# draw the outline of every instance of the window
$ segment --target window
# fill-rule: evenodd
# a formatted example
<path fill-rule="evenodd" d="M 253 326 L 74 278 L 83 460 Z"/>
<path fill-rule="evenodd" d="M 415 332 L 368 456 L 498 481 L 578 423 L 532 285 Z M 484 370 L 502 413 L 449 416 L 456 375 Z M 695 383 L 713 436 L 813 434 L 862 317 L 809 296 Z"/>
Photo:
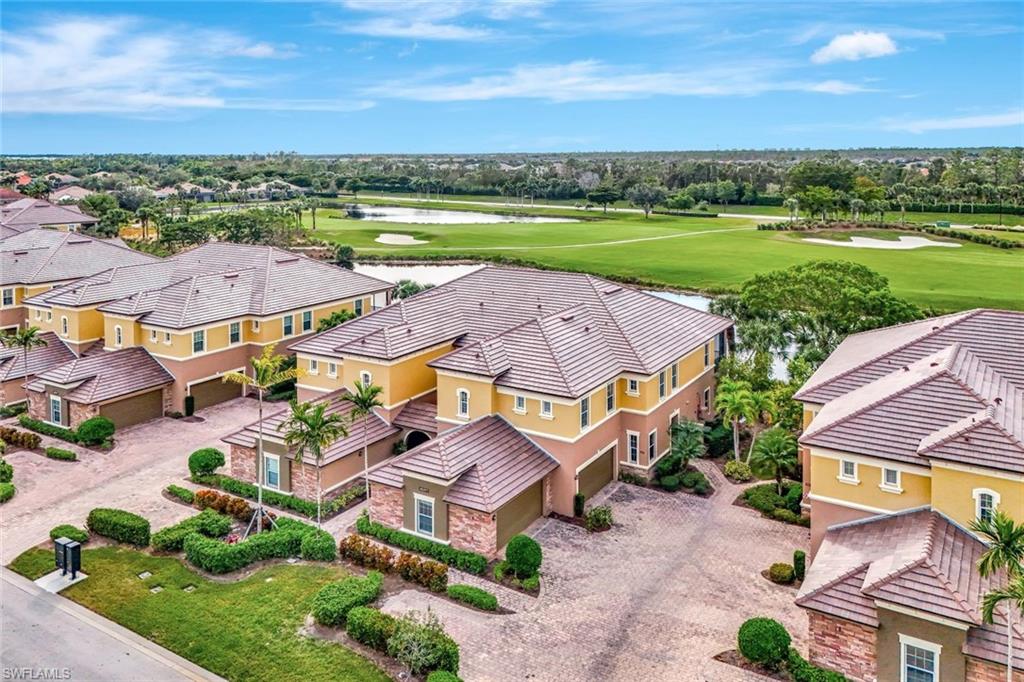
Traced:
<path fill-rule="evenodd" d="M 157 330 L 150 330 L 150 341 L 154 343 L 158 341 L 158 334 Z"/>
<path fill-rule="evenodd" d="M 241 339 L 240 334 L 240 322 L 232 322 L 229 326 L 229 344 L 235 344 L 239 343 Z"/>
<path fill-rule="evenodd" d="M 627 441 L 628 459 L 630 463 L 637 464 L 639 461 L 639 434 L 634 432 L 627 432 Z"/>
<path fill-rule="evenodd" d="M 710 364 L 710 343 L 705 343 L 703 349 L 703 357 L 704 367 L 707 368 Z"/>
<path fill-rule="evenodd" d="M 679 411 L 677 410 L 670 415 L 669 426 L 669 431 L 670 435 L 674 426 L 678 424 L 680 420 Z"/>
<path fill-rule="evenodd" d="M 631 379 L 633 378 L 627 380 L 627 393 L 634 396 L 639 395 L 639 383 L 637 379 Z"/>
<path fill-rule="evenodd" d="M 62 424 L 62 402 L 60 396 L 50 396 L 49 400 L 50 402 L 50 421 L 55 424 Z"/>
<path fill-rule="evenodd" d="M 4 288 L 2 291 L 2 305 L 6 307 L 14 305 L 15 296 L 13 288 Z"/>
<path fill-rule="evenodd" d="M 671 385 L 672 389 L 676 389 L 678 386 L 678 381 L 679 377 L 678 370 L 678 364 L 673 364 L 671 367 Z"/>
<path fill-rule="evenodd" d="M 254 333 L 259 333 L 260 329 L 260 321 L 258 320 L 252 320 L 251 323 L 251 331 Z"/>
<path fill-rule="evenodd" d="M 309 359 L 309 372 L 312 376 L 318 374 L 318 360 L 314 359 Z"/>
<path fill-rule="evenodd" d="M 283 335 L 288 336 L 293 335 L 294 331 L 294 315 L 285 315 L 283 318 Z"/>
<path fill-rule="evenodd" d="M 658 377 L 659 387 L 659 398 L 663 399 L 666 395 L 666 376 L 665 371 L 660 372 Z"/>
<path fill-rule="evenodd" d="M 47 322 L 51 322 L 53 318 L 53 312 L 48 310 L 46 313 L 46 318 Z"/>
<path fill-rule="evenodd" d="M 123 344 L 123 333 L 121 325 L 115 325 L 114 330 L 114 343 L 115 347 L 121 347 Z"/>
<path fill-rule="evenodd" d="M 68 319 L 66 316 L 61 316 L 61 334 L 64 336 L 68 336 L 69 332 L 69 328 Z"/>
<path fill-rule="evenodd" d="M 840 472 L 839 479 L 848 482 L 859 482 L 857 476 L 857 466 L 856 462 L 849 460 L 841 460 L 840 465 Z"/>
<path fill-rule="evenodd" d="M 940 646 L 911 637 L 900 634 L 901 650 L 901 673 L 900 682 L 936 682 L 940 679 L 938 675 Z"/>
<path fill-rule="evenodd" d="M 38 309 L 37 308 L 34 312 L 35 318 L 36 320 L 40 320 L 42 316 L 42 311 Z"/>
<path fill-rule="evenodd" d="M 199 330 L 194 332 L 193 331 L 192 340 L 193 353 L 203 352 L 205 349 L 205 330 Z"/>
<path fill-rule="evenodd" d="M 171 333 L 165 331 L 164 336 L 164 342 L 166 345 L 170 345 L 172 341 L 172 337 Z"/>
<path fill-rule="evenodd" d="M 615 408 L 615 389 L 616 385 L 615 382 L 611 382 L 606 385 L 606 411 L 609 413 L 613 412 Z"/>
<path fill-rule="evenodd" d="M 459 389 L 457 392 L 457 416 L 464 418 L 468 418 L 469 414 L 469 401 L 470 397 L 468 391 L 464 389 Z"/>
<path fill-rule="evenodd" d="M 648 440 L 648 454 L 649 462 L 653 462 L 658 456 L 657 441 L 657 430 L 653 430 L 649 433 Z"/>
<path fill-rule="evenodd" d="M 521 414 L 526 414 L 526 400 L 525 396 L 519 395 L 515 395 L 514 412 Z"/>
<path fill-rule="evenodd" d="M 302 314 L 302 331 L 304 332 L 312 330 L 313 326 L 313 315 L 312 311 L 304 311 Z"/>
<path fill-rule="evenodd" d="M 551 401 L 547 400 L 542 400 L 541 403 L 540 413 L 541 417 L 548 418 L 552 418 L 552 405 Z"/>
<path fill-rule="evenodd" d="M 585 397 L 581 400 L 580 407 L 580 425 L 581 429 L 585 429 L 589 427 L 590 423 L 590 402 L 589 397 Z"/>
<path fill-rule="evenodd" d="M 266 454 L 264 454 L 264 480 L 266 487 L 277 489 L 280 487 L 280 462 L 278 457 Z"/>
<path fill-rule="evenodd" d="M 369 387 L 372 383 L 372 374 L 367 371 L 362 371 L 360 374 L 360 380 L 361 384 L 365 387 Z"/>
<path fill-rule="evenodd" d="M 902 492 L 901 485 L 901 476 L 899 470 L 890 468 L 883 468 L 881 489 L 893 492 Z"/>
<path fill-rule="evenodd" d="M 981 521 L 986 521 L 991 519 L 995 510 L 999 506 L 1000 497 L 997 492 L 987 489 L 974 489 L 973 496 L 975 501 L 976 513 L 976 518 Z"/>
<path fill-rule="evenodd" d="M 433 520 L 434 504 L 432 499 L 418 496 L 416 498 L 416 531 L 421 534 L 431 536 L 434 534 L 434 525 Z"/>
<path fill-rule="evenodd" d="M 702 396 L 702 409 L 706 410 L 710 409 L 711 389 L 708 387 L 704 389 Z"/>
<path fill-rule="evenodd" d="M 354 301 L 354 315 L 357 317 L 363 314 L 363 299 L 358 299 Z"/>
<path fill-rule="evenodd" d="M 337 377 L 337 364 L 334 362 L 329 362 L 328 364 L 327 375 L 330 377 Z"/>

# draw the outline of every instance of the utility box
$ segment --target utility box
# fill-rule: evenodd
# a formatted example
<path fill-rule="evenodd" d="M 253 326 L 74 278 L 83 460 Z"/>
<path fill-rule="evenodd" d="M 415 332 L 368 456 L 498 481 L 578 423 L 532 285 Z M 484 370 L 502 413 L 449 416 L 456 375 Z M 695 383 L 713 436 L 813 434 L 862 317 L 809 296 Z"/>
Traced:
<path fill-rule="evenodd" d="M 949 228 L 951 225 L 950 221 L 944 221 L 940 220 L 935 222 L 935 226 L 937 227 L 944 228 Z"/>
<path fill-rule="evenodd" d="M 72 542 L 69 538 L 63 537 L 54 540 L 55 564 L 56 569 L 62 570 L 62 573 L 66 573 L 67 569 L 66 560 L 67 555 L 66 550 L 67 545 Z"/>
<path fill-rule="evenodd" d="M 77 578 L 77 572 L 81 570 L 81 544 L 65 537 L 61 537 L 54 541 L 55 561 L 55 565 L 57 569 L 61 570 L 62 575 L 66 575 L 70 570 L 73 580 Z"/>

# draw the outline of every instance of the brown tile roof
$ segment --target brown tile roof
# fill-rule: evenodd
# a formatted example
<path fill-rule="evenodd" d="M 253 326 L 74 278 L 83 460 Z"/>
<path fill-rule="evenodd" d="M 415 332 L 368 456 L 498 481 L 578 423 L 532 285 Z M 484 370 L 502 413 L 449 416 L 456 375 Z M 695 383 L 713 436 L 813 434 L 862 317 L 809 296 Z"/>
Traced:
<path fill-rule="evenodd" d="M 374 313 L 292 345 L 294 351 L 330 356 L 355 355 L 392 359 L 454 340 L 457 349 L 450 355 L 433 361 L 432 366 L 495 377 L 497 384 L 541 390 L 574 398 L 608 377 L 626 370 L 649 375 L 733 325 L 729 320 L 585 274 L 487 266 L 454 281 L 403 300 Z"/>
<path fill-rule="evenodd" d="M 436 403 L 414 402 L 408 402 L 391 422 L 396 426 L 432 433 L 437 433 L 437 407 Z"/>
<path fill-rule="evenodd" d="M 141 346 L 118 350 L 86 355 L 40 374 L 29 385 L 29 390 L 44 391 L 47 384 L 76 385 L 65 396 L 70 400 L 86 404 L 100 403 L 138 392 L 172 383 L 175 378 Z"/>
<path fill-rule="evenodd" d="M 832 527 L 827 532 L 795 602 L 803 607 L 878 628 L 877 604 L 892 604 L 955 620 L 969 626 L 966 653 L 998 662 L 1000 653 L 1005 658 L 1005 620 L 998 614 L 993 625 L 983 624 L 980 614 L 981 599 L 986 592 L 1005 583 L 1004 573 L 982 579 L 975 566 L 986 547 L 979 540 L 938 512 L 923 509 L 876 517 Z M 1024 638 L 1024 630 L 1017 625 L 1015 639 Z M 1017 655 L 1024 664 L 1023 652 L 1018 646 Z"/>
<path fill-rule="evenodd" d="M 0 240 L 0 284 L 33 284 L 71 280 L 90 276 L 113 267 L 161 262 L 159 258 L 139 252 L 121 244 L 76 233 L 41 229 L 31 229 Z"/>
<path fill-rule="evenodd" d="M 49 193 L 49 198 L 51 202 L 60 202 L 64 200 L 76 201 L 96 193 L 93 191 L 77 185 L 70 185 L 59 188 Z"/>
<path fill-rule="evenodd" d="M 499 416 L 486 416 L 445 432 L 400 456 L 388 464 L 371 471 L 370 480 L 401 488 L 404 473 L 424 475 L 449 481 L 454 480 L 445 497 L 445 501 L 490 513 L 496 510 L 559 466 L 557 460 L 538 445 Z"/>
<path fill-rule="evenodd" d="M 9 203 L 23 199 L 28 198 L 27 196 L 8 187 L 0 187 L 0 202 Z"/>
<path fill-rule="evenodd" d="M 328 403 L 327 414 L 340 414 L 344 419 L 348 432 L 347 436 L 336 441 L 323 450 L 323 460 L 324 465 L 361 450 L 364 442 L 364 426 L 367 443 L 372 444 L 399 433 L 400 429 L 389 424 L 376 413 L 363 417 L 352 424 L 351 417 L 353 404 L 343 397 L 348 394 L 348 389 L 341 389 L 314 400 L 313 404 Z M 264 418 L 263 429 L 265 437 L 280 441 L 285 437 L 281 429 L 290 416 L 290 408 L 283 408 Z M 258 422 L 254 422 L 240 430 L 223 438 L 224 442 L 254 448 L 258 440 Z"/>
<path fill-rule="evenodd" d="M 99 223 L 98 219 L 84 213 L 75 206 L 58 206 L 41 199 L 24 198 L 0 206 L 0 223 L 14 226 L 23 225 L 44 226 L 48 225 L 79 224 L 89 225 Z"/>
<path fill-rule="evenodd" d="M 72 360 L 77 356 L 52 332 L 45 332 L 38 335 L 47 345 L 29 350 L 28 355 L 28 370 L 26 374 L 24 351 L 18 347 L 5 347 L 0 344 L 0 381 L 7 381 L 41 373 Z"/>

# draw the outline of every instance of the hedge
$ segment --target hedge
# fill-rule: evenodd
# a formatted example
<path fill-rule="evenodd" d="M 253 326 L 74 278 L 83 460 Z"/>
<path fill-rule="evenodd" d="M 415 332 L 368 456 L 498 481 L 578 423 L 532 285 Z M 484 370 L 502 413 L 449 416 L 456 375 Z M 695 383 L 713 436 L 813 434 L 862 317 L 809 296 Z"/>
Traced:
<path fill-rule="evenodd" d="M 38 434 L 23 431 L 10 427 L 4 427 L 0 426 L 0 439 L 12 446 L 31 450 L 38 449 L 41 443 L 41 439 Z"/>
<path fill-rule="evenodd" d="M 57 460 L 68 461 L 77 461 L 77 456 L 75 452 L 65 449 L 53 447 L 47 447 L 45 450 L 46 457 Z"/>
<path fill-rule="evenodd" d="M 50 424 L 30 417 L 26 414 L 22 414 L 18 418 L 20 425 L 33 431 L 69 442 L 74 443 L 79 442 L 78 436 L 74 430 Z"/>
<path fill-rule="evenodd" d="M 15 486 L 9 482 L 0 483 L 0 503 L 4 503 L 13 498 L 16 492 Z"/>
<path fill-rule="evenodd" d="M 377 609 L 365 606 L 356 606 L 349 611 L 346 618 L 346 631 L 348 635 L 357 641 L 379 651 L 386 651 L 388 641 L 396 629 L 397 620 L 392 616 Z"/>
<path fill-rule="evenodd" d="M 815 666 L 804 659 L 796 649 L 791 647 L 788 652 L 787 667 L 793 682 L 846 682 L 847 678 L 840 673 Z"/>
<path fill-rule="evenodd" d="M 279 519 L 277 523 L 277 529 L 253 535 L 243 541 L 231 544 L 205 537 L 199 533 L 191 533 L 186 536 L 183 547 L 187 560 L 194 565 L 211 573 L 220 574 L 238 570 L 256 561 L 274 558 L 286 558 L 299 556 L 303 537 L 316 529 L 306 524 L 290 519 Z"/>
<path fill-rule="evenodd" d="M 312 612 L 317 624 L 333 627 L 337 627 L 344 623 L 347 616 L 352 609 L 369 604 L 377 598 L 384 577 L 379 572 L 370 571 L 365 578 L 352 576 L 325 586 L 314 596 L 312 607 Z"/>
<path fill-rule="evenodd" d="M 485 571 L 488 563 L 484 556 L 474 552 L 459 550 L 443 544 L 388 527 L 370 520 L 365 510 L 358 518 L 356 524 L 358 532 L 374 537 L 388 544 L 410 551 L 426 555 L 439 561 L 469 573 L 480 575 Z"/>
<path fill-rule="evenodd" d="M 139 547 L 147 547 L 150 543 L 150 525 L 149 521 L 138 515 L 123 510 L 107 508 L 94 508 L 87 517 L 87 526 L 90 531 L 117 541 L 135 545 Z"/>
<path fill-rule="evenodd" d="M 462 682 L 461 678 L 451 672 L 443 670 L 435 670 L 428 675 L 425 682 Z"/>
<path fill-rule="evenodd" d="M 89 537 L 88 532 L 69 524 L 63 524 L 54 527 L 50 530 L 49 537 L 53 540 L 63 537 L 76 541 L 83 544 L 87 542 Z"/>
<path fill-rule="evenodd" d="M 208 475 L 192 475 L 193 482 L 219 488 L 229 493 L 253 500 L 257 500 L 257 486 L 253 484 L 222 474 L 212 474 Z M 296 512 L 310 518 L 317 518 L 317 502 L 264 489 L 263 496 L 263 503 L 269 506 Z M 360 484 L 347 489 L 334 498 L 324 503 L 322 507 L 322 517 L 326 518 L 346 507 L 355 500 L 365 495 L 364 485 Z"/>
<path fill-rule="evenodd" d="M 174 525 L 165 528 L 154 534 L 151 539 L 152 546 L 157 550 L 171 552 L 180 551 L 184 544 L 185 538 L 192 533 L 200 533 L 208 537 L 213 538 L 224 536 L 231 530 L 232 522 L 230 518 L 210 509 L 207 509 Z"/>
<path fill-rule="evenodd" d="M 302 559 L 310 561 L 334 561 L 337 557 L 337 549 L 332 536 L 327 531 L 321 530 L 316 531 L 304 535 L 300 544 L 300 555 Z"/>
<path fill-rule="evenodd" d="M 10 404 L 0 408 L 0 418 L 7 418 L 22 414 L 27 411 L 27 401 L 14 404 Z"/>
<path fill-rule="evenodd" d="M 448 574 L 448 568 L 445 564 L 428 559 L 422 559 L 414 554 L 403 552 L 395 563 L 395 569 L 403 579 L 420 584 L 434 592 L 444 592 L 447 586 Z"/>
<path fill-rule="evenodd" d="M 0 483 L 9 483 L 13 480 L 14 466 L 2 459 L 0 459 Z"/>
<path fill-rule="evenodd" d="M 496 611 L 498 607 L 498 601 L 496 596 L 483 589 L 468 585 L 450 585 L 447 589 L 447 595 L 451 598 L 471 605 L 486 611 Z"/>
<path fill-rule="evenodd" d="M 191 490 L 172 484 L 166 487 L 167 493 L 190 505 L 194 503 L 195 495 Z"/>

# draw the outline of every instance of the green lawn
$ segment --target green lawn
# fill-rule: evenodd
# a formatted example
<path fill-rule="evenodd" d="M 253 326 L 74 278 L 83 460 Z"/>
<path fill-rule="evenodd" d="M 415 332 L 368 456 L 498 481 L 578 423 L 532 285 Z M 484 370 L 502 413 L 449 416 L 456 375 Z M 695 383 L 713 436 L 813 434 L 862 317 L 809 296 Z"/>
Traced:
<path fill-rule="evenodd" d="M 733 290 L 754 274 L 816 259 L 840 259 L 862 263 L 888 277 L 895 292 L 917 303 L 943 311 L 968 309 L 979 306 L 1024 309 L 1024 249 L 1007 250 L 966 242 L 959 248 L 929 248 L 895 251 L 835 247 L 805 242 L 786 233 L 754 230 L 755 220 L 716 218 L 689 218 L 655 215 L 646 220 L 639 214 L 589 212 L 585 222 L 542 224 L 410 225 L 361 221 L 328 216 L 332 211 L 318 211 L 318 237 L 351 245 L 363 253 L 399 257 L 433 255 L 452 257 L 503 256 L 527 260 L 551 267 L 586 271 L 601 275 L 633 277 L 659 285 L 712 293 Z M 382 232 L 408 234 L 430 243 L 414 246 L 387 246 L 373 241 Z M 572 215 L 580 212 L 551 209 L 550 213 Z"/>
<path fill-rule="evenodd" d="M 199 576 L 175 558 L 151 556 L 134 550 L 107 547 L 84 550 L 81 564 L 89 579 L 65 589 L 61 594 L 229 680 L 276 680 L 301 678 L 305 680 L 387 681 L 388 677 L 370 661 L 340 645 L 302 637 L 296 633 L 310 609 L 311 599 L 322 585 L 345 576 L 343 569 L 335 566 L 279 565 L 261 570 L 247 579 L 231 583 L 212 582 Z M 20 556 L 11 566 L 29 567 L 41 561 L 40 552 L 52 563 L 52 551 L 33 549 Z M 136 577 L 145 570 L 154 574 L 144 581 Z M 163 591 L 154 595 L 149 588 L 162 585 Z M 182 589 L 190 585 L 197 587 L 190 593 Z"/>

